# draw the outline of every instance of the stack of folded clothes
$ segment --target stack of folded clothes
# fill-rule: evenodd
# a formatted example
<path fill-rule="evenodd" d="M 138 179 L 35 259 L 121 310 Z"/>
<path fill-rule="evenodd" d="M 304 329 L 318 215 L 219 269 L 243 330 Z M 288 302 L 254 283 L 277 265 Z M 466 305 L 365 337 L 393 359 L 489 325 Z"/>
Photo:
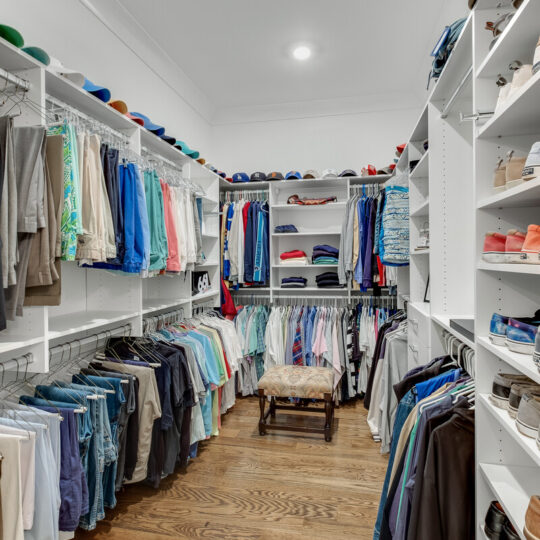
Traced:
<path fill-rule="evenodd" d="M 328 245 L 316 245 L 313 249 L 312 260 L 313 264 L 324 265 L 338 265 L 339 251 L 338 249 Z"/>
<path fill-rule="evenodd" d="M 282 253 L 280 256 L 280 265 L 288 265 L 292 266 L 299 265 L 307 265 L 308 261 L 307 256 L 305 252 L 300 250 L 294 250 Z"/>
<path fill-rule="evenodd" d="M 298 233 L 298 231 L 296 227 L 292 224 L 288 224 L 286 225 L 279 225 L 275 227 L 274 232 L 277 233 Z"/>
<path fill-rule="evenodd" d="M 322 288 L 343 288 L 345 285 L 340 285 L 337 272 L 325 272 L 325 273 L 317 275 L 316 278 L 317 287 Z"/>
<path fill-rule="evenodd" d="M 302 277 L 285 277 L 287 278 L 282 278 L 281 283 L 281 288 L 305 288 L 307 283 L 307 279 Z"/>

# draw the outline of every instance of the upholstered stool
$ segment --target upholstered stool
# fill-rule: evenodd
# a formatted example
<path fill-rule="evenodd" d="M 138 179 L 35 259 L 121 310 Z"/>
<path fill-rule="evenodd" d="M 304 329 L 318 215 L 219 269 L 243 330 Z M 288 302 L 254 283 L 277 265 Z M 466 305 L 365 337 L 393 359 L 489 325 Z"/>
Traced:
<path fill-rule="evenodd" d="M 259 380 L 258 389 L 260 404 L 260 412 L 259 431 L 260 435 L 265 435 L 268 429 L 278 430 L 307 432 L 324 434 L 327 442 L 331 442 L 334 411 L 333 388 L 334 373 L 331 369 L 319 367 L 285 365 L 270 368 Z M 320 413 L 324 413 L 326 417 L 324 428 L 300 426 L 268 424 L 266 420 L 270 414 L 274 418 L 276 409 L 287 410 L 306 411 Z M 276 405 L 275 397 L 287 397 L 314 399 L 322 399 L 326 403 L 324 408 Z M 265 405 L 268 397 L 271 398 L 269 409 L 265 413 Z"/>

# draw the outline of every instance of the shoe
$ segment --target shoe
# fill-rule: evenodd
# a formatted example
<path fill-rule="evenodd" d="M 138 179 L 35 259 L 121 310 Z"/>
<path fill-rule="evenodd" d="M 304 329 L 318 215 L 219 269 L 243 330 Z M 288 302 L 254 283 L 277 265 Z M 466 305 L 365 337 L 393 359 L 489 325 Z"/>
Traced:
<path fill-rule="evenodd" d="M 540 328 L 539 326 L 535 340 L 535 349 L 533 353 L 533 360 L 535 363 L 539 371 L 540 371 Z"/>
<path fill-rule="evenodd" d="M 484 529 L 487 537 L 491 540 L 498 540 L 505 523 L 508 519 L 502 507 L 498 501 L 492 501 L 485 516 L 485 524 Z"/>
<path fill-rule="evenodd" d="M 506 336 L 506 345 L 511 351 L 523 354 L 528 354 L 532 356 L 534 352 L 536 335 L 540 322 L 537 321 L 525 322 L 519 319 L 509 318 Z"/>
<path fill-rule="evenodd" d="M 532 146 L 525 163 L 522 173 L 522 177 L 524 181 L 531 180 L 540 176 L 540 142 L 535 142 Z"/>
<path fill-rule="evenodd" d="M 492 390 L 489 398 L 493 405 L 501 409 L 508 410 L 509 406 L 509 398 L 512 385 L 516 384 L 529 385 L 533 385 L 535 382 L 526 376 L 521 374 L 497 373 L 494 377 L 492 385 Z"/>
<path fill-rule="evenodd" d="M 530 384 L 514 383 L 516 384 L 512 384 L 509 396 L 508 403 L 508 412 L 511 417 L 515 419 L 519 408 L 519 405 L 524 394 L 528 393 L 532 395 L 540 397 L 540 385 L 534 383 Z"/>
<path fill-rule="evenodd" d="M 526 162 L 526 158 L 524 157 L 514 156 L 514 152 L 513 150 L 508 153 L 506 165 L 506 189 L 509 189 L 523 183 L 522 173 Z"/>
<path fill-rule="evenodd" d="M 521 261 L 521 251 L 526 237 L 525 233 L 522 232 L 515 229 L 512 229 L 507 232 L 506 238 L 505 251 L 505 263 L 517 263 Z"/>
<path fill-rule="evenodd" d="M 532 224 L 528 226 L 526 237 L 522 247 L 519 262 L 529 264 L 540 264 L 540 226 L 538 225 Z"/>
<path fill-rule="evenodd" d="M 511 86 L 505 78 L 500 75 L 496 83 L 499 88 L 498 99 L 495 108 L 494 113 L 496 116 L 505 105 L 509 97 L 511 89 Z"/>
<path fill-rule="evenodd" d="M 533 74 L 532 71 L 533 67 L 532 64 L 522 64 L 518 61 L 515 61 L 510 64 L 510 69 L 514 71 L 511 87 L 509 95 L 509 98 L 513 96 L 531 79 Z"/>
<path fill-rule="evenodd" d="M 506 163 L 501 159 L 498 164 L 494 172 L 493 184 L 493 188 L 494 192 L 503 192 L 506 188 Z"/>
<path fill-rule="evenodd" d="M 502 346 L 506 346 L 506 339 L 508 331 L 508 325 L 510 317 L 495 313 L 492 316 L 490 323 L 489 336 L 491 342 L 496 345 Z M 540 309 L 535 312 L 534 317 L 514 317 L 514 319 L 523 322 L 530 323 L 538 321 L 540 324 Z"/>
<path fill-rule="evenodd" d="M 525 519 L 525 523 L 523 532 L 527 540 L 540 540 L 540 495 L 533 495 L 530 500 L 529 505 L 526 512 Z"/>
<path fill-rule="evenodd" d="M 506 262 L 506 246 L 507 236 L 496 232 L 490 232 L 485 235 L 482 259 L 487 262 L 492 263 L 502 263 Z"/>
<path fill-rule="evenodd" d="M 525 393 L 522 397 L 518 410 L 516 421 L 516 426 L 521 433 L 527 437 L 536 438 L 540 424 L 540 397 L 527 393 Z"/>
<path fill-rule="evenodd" d="M 507 518 L 507 520 L 504 525 L 502 531 L 501 530 L 500 540 L 519 540 L 520 538 L 516 531 L 509 520 Z"/>
<path fill-rule="evenodd" d="M 539 39 L 536 46 L 533 63 L 533 75 L 540 71 L 540 37 Z"/>

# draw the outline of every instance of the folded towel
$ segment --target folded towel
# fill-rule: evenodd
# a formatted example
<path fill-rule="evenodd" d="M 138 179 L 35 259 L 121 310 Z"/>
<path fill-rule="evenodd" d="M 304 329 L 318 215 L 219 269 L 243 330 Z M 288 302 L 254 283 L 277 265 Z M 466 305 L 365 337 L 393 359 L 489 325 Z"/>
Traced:
<path fill-rule="evenodd" d="M 308 265 L 309 263 L 307 257 L 299 257 L 297 258 L 291 258 L 283 260 L 280 261 L 280 265 L 285 265 L 283 266 L 291 265 L 289 266 L 302 265 Z"/>

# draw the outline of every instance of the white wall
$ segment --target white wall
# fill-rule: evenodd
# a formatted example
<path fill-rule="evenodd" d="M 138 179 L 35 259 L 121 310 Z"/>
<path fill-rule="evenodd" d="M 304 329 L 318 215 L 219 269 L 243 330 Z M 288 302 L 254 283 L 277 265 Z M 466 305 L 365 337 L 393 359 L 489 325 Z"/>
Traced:
<path fill-rule="evenodd" d="M 352 167 L 359 175 L 361 168 L 371 163 L 379 168 L 389 165 L 394 158 L 395 146 L 407 140 L 421 111 L 416 108 L 403 110 L 366 112 L 362 113 L 283 120 L 250 122 L 215 126 L 212 131 L 213 139 L 211 152 L 213 164 L 229 174 L 240 171 L 250 173 L 256 171 L 270 172 L 279 171 L 284 174 L 290 170 L 300 170 L 315 169 L 321 172 L 326 168 L 334 168 L 339 171 Z"/>
<path fill-rule="evenodd" d="M 123 99 L 131 110 L 144 113 L 157 123 L 166 127 L 168 133 L 187 142 L 192 148 L 200 150 L 203 155 L 208 153 L 211 127 L 207 119 L 212 113 L 210 106 L 205 98 L 164 52 L 153 46 L 150 37 L 143 34 L 113 0 L 4 0 L 2 4 L 1 22 L 16 28 L 22 33 L 26 45 L 40 46 L 67 66 L 82 71 L 89 79 L 110 89 L 114 99 Z M 107 15 L 103 21 L 99 18 L 106 3 Z"/>

